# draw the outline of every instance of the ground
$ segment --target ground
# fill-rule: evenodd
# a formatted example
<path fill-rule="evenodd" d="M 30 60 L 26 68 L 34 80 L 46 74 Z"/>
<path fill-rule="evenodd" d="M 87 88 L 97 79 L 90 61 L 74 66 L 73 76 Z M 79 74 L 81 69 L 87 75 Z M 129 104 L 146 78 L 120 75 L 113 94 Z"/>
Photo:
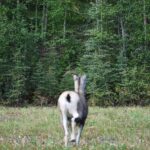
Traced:
<path fill-rule="evenodd" d="M 38 107 L 16 108 L 4 107 L 0 106 L 0 149 L 5 150 L 5 149 L 10 150 L 14 149 L 16 150 L 20 149 L 21 150 L 33 150 L 37 149 L 57 150 L 65 149 L 67 150 L 71 149 L 88 150 L 148 150 L 150 147 L 150 107 L 122 107 L 108 108 L 90 107 L 88 116 L 83 132 L 80 145 L 78 148 L 71 145 L 67 148 L 64 147 L 63 138 L 63 131 L 62 127 L 60 123 L 59 112 L 56 107 Z"/>

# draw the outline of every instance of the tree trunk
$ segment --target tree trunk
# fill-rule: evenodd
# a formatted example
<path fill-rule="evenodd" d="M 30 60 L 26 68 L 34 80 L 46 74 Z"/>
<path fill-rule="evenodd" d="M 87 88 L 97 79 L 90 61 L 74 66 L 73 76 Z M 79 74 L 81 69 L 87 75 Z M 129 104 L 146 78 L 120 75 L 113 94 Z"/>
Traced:
<path fill-rule="evenodd" d="M 43 38 L 44 36 L 44 21 L 45 9 L 45 3 L 43 1 L 43 6 L 42 15 L 41 28 L 41 34 Z"/>
<path fill-rule="evenodd" d="M 66 37 L 66 19 L 67 15 L 66 6 L 64 12 L 64 17 L 63 30 L 63 39 L 67 38 Z"/>
<path fill-rule="evenodd" d="M 126 50 L 126 45 L 125 32 L 123 21 L 123 20 L 121 16 L 120 22 L 121 28 L 122 42 L 122 57 L 125 52 Z"/>
<path fill-rule="evenodd" d="M 103 22 L 102 9 L 103 3 L 102 5 L 103 1 L 101 0 L 101 33 L 103 33 L 103 26 L 102 22 Z"/>
<path fill-rule="evenodd" d="M 47 33 L 47 29 L 48 19 L 48 3 L 46 2 L 45 12 L 45 16 L 44 27 L 45 37 Z"/>
<path fill-rule="evenodd" d="M 38 29 L 37 24 L 37 19 L 38 13 L 37 15 L 38 11 L 38 0 L 36 0 L 36 4 L 35 13 L 35 33 L 37 33 L 37 27 Z"/>
<path fill-rule="evenodd" d="M 143 20 L 144 34 L 144 50 L 146 50 L 147 42 L 146 43 L 147 39 L 147 29 L 146 24 L 147 26 L 146 15 L 146 7 L 145 0 L 143 0 Z"/>
<path fill-rule="evenodd" d="M 42 17 L 41 32 L 43 39 L 46 37 L 47 27 L 47 22 L 48 18 L 47 20 L 48 14 L 48 10 L 47 6 L 48 8 L 47 4 L 48 6 L 47 2 L 43 2 L 43 6 Z"/>
<path fill-rule="evenodd" d="M 96 16 L 97 14 L 96 21 L 96 27 L 98 31 L 99 28 L 99 21 L 98 12 L 99 0 L 95 0 L 96 6 Z"/>
<path fill-rule="evenodd" d="M 21 1 L 17 0 L 17 7 L 16 5 L 17 9 L 17 19 L 19 19 L 19 6 L 20 2 Z"/>

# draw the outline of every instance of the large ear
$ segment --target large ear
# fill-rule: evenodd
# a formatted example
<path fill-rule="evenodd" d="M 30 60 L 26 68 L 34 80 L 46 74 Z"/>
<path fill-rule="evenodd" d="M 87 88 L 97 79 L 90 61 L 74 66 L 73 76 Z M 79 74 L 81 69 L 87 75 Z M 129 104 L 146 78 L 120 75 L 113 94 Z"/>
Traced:
<path fill-rule="evenodd" d="M 79 77 L 77 75 L 73 75 L 74 83 L 74 88 L 75 92 L 78 92 L 79 90 Z"/>
<path fill-rule="evenodd" d="M 85 74 L 80 77 L 85 81 L 86 81 L 87 76 Z"/>
<path fill-rule="evenodd" d="M 81 76 L 81 82 L 80 80 L 81 84 L 84 84 L 85 86 L 87 77 L 85 74 Z"/>
<path fill-rule="evenodd" d="M 78 79 L 78 76 L 77 75 L 73 75 L 73 79 L 76 80 Z"/>
<path fill-rule="evenodd" d="M 79 89 L 80 93 L 85 93 L 86 79 L 86 75 L 82 75 L 80 79 L 80 85 Z"/>

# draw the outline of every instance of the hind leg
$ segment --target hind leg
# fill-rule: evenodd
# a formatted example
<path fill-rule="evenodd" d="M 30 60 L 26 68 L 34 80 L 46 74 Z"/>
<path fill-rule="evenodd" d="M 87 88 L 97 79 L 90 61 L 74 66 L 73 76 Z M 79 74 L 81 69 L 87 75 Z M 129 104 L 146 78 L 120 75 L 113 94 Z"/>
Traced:
<path fill-rule="evenodd" d="M 63 121 L 62 119 L 64 131 L 65 134 L 64 139 L 65 146 L 67 147 L 68 143 L 68 133 L 69 135 L 68 130 L 68 123 L 67 118 L 65 114 L 63 114 L 62 117 Z"/>
<path fill-rule="evenodd" d="M 76 135 L 75 131 L 76 125 L 75 118 L 72 118 L 71 121 L 71 130 L 72 128 L 71 135 L 71 142 L 75 142 L 76 140 Z"/>

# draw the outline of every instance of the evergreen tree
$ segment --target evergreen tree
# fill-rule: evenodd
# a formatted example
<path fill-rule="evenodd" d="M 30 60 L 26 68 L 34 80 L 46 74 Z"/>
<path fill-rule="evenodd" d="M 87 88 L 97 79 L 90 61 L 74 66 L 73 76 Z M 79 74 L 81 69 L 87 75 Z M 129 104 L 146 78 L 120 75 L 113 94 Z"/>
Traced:
<path fill-rule="evenodd" d="M 6 0 L 0 2 L 0 89 L 0 103 L 28 103 L 37 102 L 36 95 L 39 95 L 49 100 L 50 103 L 56 103 L 59 94 L 64 90 L 73 89 L 72 73 L 86 73 L 88 77 L 87 92 L 89 96 L 89 102 L 94 105 L 100 105 L 104 106 L 113 105 L 127 105 L 136 104 L 145 105 L 150 103 L 150 54 L 149 50 L 150 44 L 149 28 L 150 20 L 150 0 L 135 0 L 131 1 L 127 0 L 109 1 L 111 0 L 96 0 L 92 1 L 60 0 Z"/>

